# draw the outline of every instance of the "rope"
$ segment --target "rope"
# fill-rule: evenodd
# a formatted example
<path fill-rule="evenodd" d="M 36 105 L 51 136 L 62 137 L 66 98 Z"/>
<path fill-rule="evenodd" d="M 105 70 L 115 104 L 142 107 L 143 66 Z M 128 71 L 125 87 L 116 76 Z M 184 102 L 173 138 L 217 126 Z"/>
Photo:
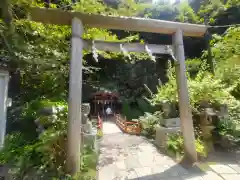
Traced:
<path fill-rule="evenodd" d="M 232 24 L 230 25 L 225 25 L 213 26 L 209 26 L 209 25 L 206 27 L 211 28 L 220 28 L 231 27 L 240 26 L 240 24 Z"/>

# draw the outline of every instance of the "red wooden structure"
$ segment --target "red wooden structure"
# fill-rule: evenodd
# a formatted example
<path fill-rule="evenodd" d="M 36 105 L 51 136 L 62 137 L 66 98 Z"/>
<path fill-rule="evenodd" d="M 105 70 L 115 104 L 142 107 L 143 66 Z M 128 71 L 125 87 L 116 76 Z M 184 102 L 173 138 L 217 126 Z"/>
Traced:
<path fill-rule="evenodd" d="M 125 117 L 124 119 L 120 114 L 115 114 L 115 118 L 117 126 L 125 133 L 131 134 L 134 135 L 140 135 L 141 131 L 141 126 L 139 122 L 137 122 L 127 121 Z"/>
<path fill-rule="evenodd" d="M 102 118 L 98 115 L 98 119 L 97 128 L 101 130 L 102 130 L 103 126 Z"/>
<path fill-rule="evenodd" d="M 96 116 L 100 114 L 104 114 L 105 107 L 108 106 L 113 110 L 114 113 L 117 108 L 118 100 L 119 99 L 119 95 L 118 93 L 110 92 L 97 92 L 92 95 L 91 106 L 92 111 L 91 114 Z"/>

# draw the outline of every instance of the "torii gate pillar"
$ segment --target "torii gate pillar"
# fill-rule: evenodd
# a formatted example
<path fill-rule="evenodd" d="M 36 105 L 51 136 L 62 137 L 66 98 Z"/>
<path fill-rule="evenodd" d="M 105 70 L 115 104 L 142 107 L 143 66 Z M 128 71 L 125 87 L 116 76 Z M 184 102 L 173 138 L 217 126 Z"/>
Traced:
<path fill-rule="evenodd" d="M 81 138 L 81 124 L 82 126 L 81 117 L 82 89 L 82 72 L 83 40 L 82 42 L 83 26 L 81 21 L 77 18 L 72 18 L 72 30 L 71 51 L 70 74 L 69 89 L 68 112 L 68 120 L 67 145 L 68 143 L 67 150 L 67 171 L 72 175 L 76 175 L 80 170 L 80 160 Z"/>
<path fill-rule="evenodd" d="M 197 160 L 197 154 L 195 146 L 195 140 L 193 123 L 191 110 L 190 106 L 188 90 L 186 74 L 185 59 L 184 51 L 183 38 L 183 33 L 181 29 L 178 29 L 174 35 L 173 36 L 173 43 L 174 53 L 177 60 L 176 71 L 177 86 L 178 92 L 178 97 L 180 114 L 181 128 L 184 140 L 184 145 L 185 157 L 186 159 L 191 161 L 192 162 L 196 162 Z"/>

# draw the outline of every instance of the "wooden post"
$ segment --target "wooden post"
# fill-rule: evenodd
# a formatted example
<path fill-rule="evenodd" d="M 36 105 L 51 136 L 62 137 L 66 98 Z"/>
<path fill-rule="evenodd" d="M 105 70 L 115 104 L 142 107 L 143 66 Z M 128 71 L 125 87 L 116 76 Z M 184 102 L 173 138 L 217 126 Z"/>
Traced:
<path fill-rule="evenodd" d="M 195 140 L 193 124 L 192 115 L 189 100 L 187 81 L 186 75 L 185 70 L 186 72 L 185 61 L 184 49 L 183 40 L 183 34 L 182 30 L 178 29 L 174 35 L 173 38 L 173 44 L 175 55 L 176 58 L 178 62 L 176 64 L 176 75 L 178 91 L 178 96 L 180 113 L 181 127 L 184 140 L 185 157 L 192 162 L 196 162 L 197 160 L 197 154 L 195 146 Z"/>
<path fill-rule="evenodd" d="M 5 71 L 0 71 L 0 150 L 3 147 L 4 143 L 5 135 L 6 131 L 6 127 L 7 109 L 7 103 L 8 91 L 9 73 Z"/>
<path fill-rule="evenodd" d="M 68 138 L 67 161 L 67 171 L 72 175 L 76 175 L 80 170 L 80 160 L 81 138 L 81 128 L 82 124 L 81 119 L 81 112 L 82 90 L 82 56 L 83 42 L 81 38 L 83 33 L 83 26 L 81 20 L 77 19 L 78 18 L 73 18 L 72 23 L 72 32 L 71 51 L 70 74 L 69 91 L 68 110 L 68 118 L 69 116 L 68 125 Z"/>

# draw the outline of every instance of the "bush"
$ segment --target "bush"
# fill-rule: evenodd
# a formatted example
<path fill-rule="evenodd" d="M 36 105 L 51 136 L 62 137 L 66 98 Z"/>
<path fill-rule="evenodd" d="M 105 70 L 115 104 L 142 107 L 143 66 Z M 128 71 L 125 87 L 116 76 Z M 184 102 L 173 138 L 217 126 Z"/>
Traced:
<path fill-rule="evenodd" d="M 176 154 L 178 153 L 179 154 L 184 154 L 184 142 L 183 137 L 179 134 L 173 134 L 168 137 L 167 146 L 167 150 Z M 195 141 L 196 150 L 199 155 L 203 157 L 206 157 L 206 153 L 205 148 L 203 142 L 199 139 L 201 138 L 197 138 Z"/>
<path fill-rule="evenodd" d="M 101 129 L 98 129 L 97 132 L 97 138 L 100 139 L 103 137 L 103 133 Z"/>
<path fill-rule="evenodd" d="M 240 101 L 234 99 L 230 99 L 232 100 L 227 104 L 229 104 L 228 107 L 229 115 L 228 119 L 222 119 L 217 125 L 216 130 L 217 134 L 223 137 L 229 137 L 234 143 L 238 143 L 239 145 L 240 139 Z"/>
<path fill-rule="evenodd" d="M 66 162 L 66 148 L 65 150 L 67 139 L 66 135 L 67 133 L 67 107 L 65 104 L 65 108 L 54 115 L 47 117 L 48 128 L 33 141 L 30 142 L 25 140 L 25 137 L 22 132 L 15 132 L 11 134 L 7 135 L 4 148 L 0 151 L 0 160 L 2 164 L 7 164 L 11 167 L 13 179 L 32 179 L 33 177 L 39 179 L 70 179 L 78 179 L 80 178 L 73 178 L 66 174 L 64 169 Z M 89 176 L 88 180 L 96 178 L 93 173 L 97 163 L 93 161 L 96 160 L 96 154 L 89 147 L 85 147 L 81 157 L 83 157 L 81 171 L 82 171 L 80 179 L 85 179 Z M 40 119 L 45 117 L 39 116 Z"/>
<path fill-rule="evenodd" d="M 201 106 L 203 103 L 209 106 L 217 109 L 221 105 L 225 104 L 228 106 L 229 114 L 229 118 L 226 123 L 221 123 L 217 128 L 218 133 L 222 135 L 226 135 L 230 136 L 235 140 L 239 139 L 239 134 L 237 129 L 238 129 L 240 122 L 240 101 L 236 100 L 231 94 L 236 87 L 234 83 L 232 83 L 233 85 L 226 84 L 224 79 L 220 79 L 219 76 L 214 76 L 205 71 L 206 67 L 203 63 L 202 68 L 194 78 L 190 78 L 188 75 L 188 87 L 190 99 L 190 103 L 192 110 L 194 114 L 198 114 L 201 110 Z M 169 69 L 169 82 L 164 85 L 158 89 L 158 93 L 154 95 L 151 101 L 153 104 L 157 104 L 163 101 L 168 101 L 173 102 L 178 101 L 178 96 L 177 92 L 176 79 L 174 69 Z M 179 138 L 173 137 L 173 139 L 169 141 L 169 148 L 173 150 L 173 151 L 177 151 L 177 149 L 180 149 L 180 153 L 182 151 L 180 147 L 182 142 Z M 201 146 L 196 146 L 199 147 L 201 150 Z"/>
<path fill-rule="evenodd" d="M 153 113 L 155 112 L 156 108 L 149 103 L 149 102 L 142 98 L 137 98 L 137 103 L 139 108 L 142 112 L 146 112 Z"/>
<path fill-rule="evenodd" d="M 232 88 L 226 88 L 226 86 L 218 79 L 214 77 L 210 74 L 204 71 L 204 65 L 202 69 L 202 70 L 199 71 L 195 78 L 190 78 L 188 75 L 188 87 L 190 99 L 192 110 L 197 111 L 199 110 L 199 105 L 203 102 L 207 102 L 209 105 L 214 104 L 228 104 L 230 100 L 234 99 L 233 98 L 230 93 L 231 89 Z M 153 95 L 151 102 L 154 104 L 158 104 L 162 102 L 163 101 L 178 102 L 178 97 L 175 71 L 172 69 L 170 69 L 168 75 L 169 73 L 169 82 L 162 86 L 158 88 L 158 90 L 157 94 Z"/>
<path fill-rule="evenodd" d="M 5 147 L 1 150 L 1 161 L 8 164 L 16 170 L 12 174 L 14 178 L 21 179 L 32 178 L 29 176 L 34 176 L 40 179 L 47 179 L 51 177 L 57 177 L 64 174 L 63 166 L 64 168 L 66 157 L 65 147 L 66 139 L 67 115 L 67 110 L 65 107 L 65 110 L 57 113 L 56 118 L 52 116 L 51 122 L 51 126 L 39 136 L 39 138 L 30 142 L 25 140 L 22 132 L 9 134 L 6 139 L 6 143 Z"/>
<path fill-rule="evenodd" d="M 125 117 L 126 115 L 127 120 L 129 120 L 129 121 L 133 119 L 138 119 L 140 115 L 141 116 L 143 114 L 138 108 L 137 106 L 132 106 L 125 101 L 123 104 L 122 112 Z"/>
<path fill-rule="evenodd" d="M 168 75 L 168 82 L 165 84 L 159 87 L 157 93 L 153 95 L 151 100 L 148 100 L 154 105 L 161 104 L 161 102 L 165 101 L 176 102 L 178 101 L 177 86 L 176 81 L 176 77 L 174 69 L 169 66 Z"/>
<path fill-rule="evenodd" d="M 17 160 L 18 162 L 18 157 L 23 153 L 23 149 L 27 142 L 22 134 L 18 132 L 14 132 L 14 133 L 7 135 L 5 139 L 5 143 L 3 148 L 1 149 L 0 158 L 0 163 L 3 164 L 11 164 L 16 162 Z"/>
<path fill-rule="evenodd" d="M 145 115 L 140 117 L 139 119 L 142 127 L 143 132 L 142 130 L 143 135 L 144 135 L 149 138 L 153 138 L 155 137 L 156 129 L 156 125 L 160 124 L 160 122 L 162 119 L 162 113 L 160 112 L 156 112 L 152 114 L 150 113 L 145 113 Z"/>

